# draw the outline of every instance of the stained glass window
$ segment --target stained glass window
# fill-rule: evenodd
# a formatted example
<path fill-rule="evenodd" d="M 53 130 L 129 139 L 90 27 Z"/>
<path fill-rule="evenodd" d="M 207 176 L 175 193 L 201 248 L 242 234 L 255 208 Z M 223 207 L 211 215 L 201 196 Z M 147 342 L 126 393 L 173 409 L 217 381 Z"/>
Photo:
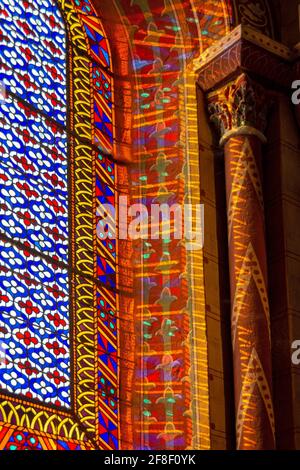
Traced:
<path fill-rule="evenodd" d="M 31 4 L 15 0 L 4 2 L 1 17 L 2 34 L 0 79 L 7 93 L 1 104 L 1 145 L 0 228 L 3 242 L 0 251 L 0 276 L 1 300 L 0 319 L 5 328 L 2 339 L 7 364 L 0 368 L 0 386 L 7 391 L 62 406 L 70 407 L 70 367 L 68 250 L 69 238 L 68 207 L 68 175 L 66 123 L 67 119 L 66 106 L 67 95 L 66 84 L 66 40 L 64 24 L 61 14 L 51 1 L 38 1 Z"/>
<path fill-rule="evenodd" d="M 113 146 L 113 104 L 112 67 L 108 43 L 100 21 L 89 0 L 0 0 L 0 80 L 4 91 L 0 105 L 0 338 L 6 357 L 0 367 L 0 421 L 6 423 L 0 430 L 5 435 L 6 449 L 87 449 L 96 447 L 107 449 L 118 448 L 117 334 L 116 293 L 116 244 L 114 240 L 99 240 L 96 233 L 97 221 L 96 212 L 98 203 L 115 203 L 116 169 L 111 156 Z M 13 409 L 13 421 L 8 417 Z"/>

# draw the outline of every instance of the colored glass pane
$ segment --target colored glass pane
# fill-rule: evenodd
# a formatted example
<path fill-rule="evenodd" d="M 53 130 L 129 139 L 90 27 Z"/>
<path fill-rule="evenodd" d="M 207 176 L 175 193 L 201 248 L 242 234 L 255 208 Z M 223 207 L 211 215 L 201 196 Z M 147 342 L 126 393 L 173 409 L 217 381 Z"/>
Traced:
<path fill-rule="evenodd" d="M 0 78 L 5 87 L 5 95 L 0 104 L 0 235 L 2 241 L 0 251 L 0 320 L 2 325 L 1 340 L 7 359 L 0 369 L 0 387 L 6 391 L 60 406 L 70 407 L 69 287 L 68 262 L 68 177 L 66 116 L 66 42 L 64 22 L 57 5 L 51 0 L 40 0 L 33 2 L 1 1 Z"/>
<path fill-rule="evenodd" d="M 113 96 L 110 51 L 100 20 L 88 0 L 36 0 L 30 1 L 0 0 L 0 80 L 6 90 L 0 106 L 0 339 L 5 347 L 6 361 L 0 366 L 0 392 L 6 392 L 6 398 L 0 402 L 0 413 L 7 407 L 13 406 L 21 421 L 26 409 L 31 416 L 39 415 L 38 427 L 14 430 L 3 427 L 1 432 L 11 436 L 5 448 L 11 450 L 44 449 L 45 439 L 39 440 L 38 430 L 49 433 L 47 449 L 77 449 L 94 447 L 87 442 L 85 430 L 94 435 L 101 448 L 118 448 L 118 378 L 116 290 L 116 241 L 98 238 L 96 234 L 96 210 L 98 203 L 115 205 L 115 166 L 111 156 L 113 145 Z M 41 405 L 47 404 L 49 410 L 41 418 L 34 400 Z M 22 399 L 22 407 L 20 411 L 14 400 L 15 396 Z M 56 426 L 58 421 L 61 425 L 58 440 Z M 49 416 L 59 419 L 56 423 Z M 62 408 L 68 408 L 67 416 Z"/>

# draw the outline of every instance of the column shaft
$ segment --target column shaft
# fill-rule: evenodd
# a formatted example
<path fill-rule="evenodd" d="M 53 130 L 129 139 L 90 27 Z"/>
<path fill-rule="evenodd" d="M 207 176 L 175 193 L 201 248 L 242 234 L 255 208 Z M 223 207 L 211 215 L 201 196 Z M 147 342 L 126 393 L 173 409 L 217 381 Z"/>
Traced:
<path fill-rule="evenodd" d="M 238 135 L 229 139 L 225 145 L 225 160 L 228 226 L 229 258 L 232 314 L 231 313 L 236 419 L 236 436 L 238 449 L 248 450 L 274 449 L 274 418 L 271 393 L 272 379 L 270 329 L 270 321 L 267 284 L 267 269 L 261 161 L 261 140 L 255 135 Z"/>
<path fill-rule="evenodd" d="M 244 73 L 224 87 L 208 95 L 211 120 L 217 125 L 221 135 L 220 145 L 224 145 L 228 220 L 229 261 L 231 296 L 231 320 L 236 420 L 236 437 L 238 449 L 258 450 L 274 448 L 274 415 L 272 401 L 272 381 L 270 319 L 267 280 L 267 264 L 262 177 L 262 146 L 266 141 L 264 134 L 270 102 L 264 89 Z"/>

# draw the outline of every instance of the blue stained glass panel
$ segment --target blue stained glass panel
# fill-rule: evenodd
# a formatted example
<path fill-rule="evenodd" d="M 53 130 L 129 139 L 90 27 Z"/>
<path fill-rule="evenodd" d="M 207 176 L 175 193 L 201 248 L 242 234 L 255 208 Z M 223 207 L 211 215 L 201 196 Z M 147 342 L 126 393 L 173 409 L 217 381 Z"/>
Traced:
<path fill-rule="evenodd" d="M 23 249 L 19 249 L 9 243 L 2 242 L 0 261 L 0 322 L 2 326 L 1 337 L 2 346 L 6 355 L 5 365 L 0 366 L 0 383 L 1 387 L 12 393 L 21 394 L 31 398 L 36 398 L 48 403 L 58 404 L 64 406 L 70 406 L 69 379 L 69 342 L 68 309 L 69 298 L 68 291 L 68 273 L 66 268 L 61 268 L 53 262 L 49 262 Z"/>
<path fill-rule="evenodd" d="M 53 0 L 26 2 L 6 1 L 1 2 L 4 6 L 0 11 L 0 18 L 2 34 L 0 38 L 0 79 L 10 92 L 17 94 L 38 109 L 48 114 L 62 124 L 66 122 L 66 76 L 65 72 L 66 58 L 66 43 L 64 25 L 57 8 Z"/>
<path fill-rule="evenodd" d="M 28 2 L 15 0 L 0 0 L 0 81 L 5 85 L 6 91 L 0 102 L 0 324 L 0 339 L 7 358 L 0 366 L 0 387 L 8 392 L 57 406 L 70 407 L 70 361 L 68 248 L 69 244 L 68 221 L 69 214 L 66 115 L 66 39 L 64 23 L 55 0 L 36 0 Z"/>

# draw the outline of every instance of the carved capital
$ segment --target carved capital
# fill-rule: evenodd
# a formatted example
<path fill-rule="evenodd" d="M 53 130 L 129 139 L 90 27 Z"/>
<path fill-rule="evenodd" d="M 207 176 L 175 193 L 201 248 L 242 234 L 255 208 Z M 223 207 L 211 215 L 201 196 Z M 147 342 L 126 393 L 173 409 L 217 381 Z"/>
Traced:
<path fill-rule="evenodd" d="M 208 94 L 208 108 L 210 119 L 216 126 L 219 132 L 221 140 L 219 144 L 224 144 L 228 139 L 234 135 L 248 134 L 257 135 L 263 142 L 267 142 L 264 134 L 267 124 L 267 116 L 270 105 L 270 97 L 269 100 L 264 88 L 249 78 L 246 74 L 242 74 L 235 80 L 218 90 Z"/>
<path fill-rule="evenodd" d="M 270 89 L 280 89 L 289 93 L 294 74 L 293 67 L 293 62 L 295 58 L 295 51 L 282 44 L 275 41 L 255 30 L 246 26 L 240 25 L 201 54 L 199 58 L 194 61 L 194 69 L 198 76 L 198 83 L 200 87 L 204 92 L 208 92 L 228 80 L 228 77 L 238 76 L 242 71 L 250 75 L 254 75 L 264 80 L 268 85 Z"/>

